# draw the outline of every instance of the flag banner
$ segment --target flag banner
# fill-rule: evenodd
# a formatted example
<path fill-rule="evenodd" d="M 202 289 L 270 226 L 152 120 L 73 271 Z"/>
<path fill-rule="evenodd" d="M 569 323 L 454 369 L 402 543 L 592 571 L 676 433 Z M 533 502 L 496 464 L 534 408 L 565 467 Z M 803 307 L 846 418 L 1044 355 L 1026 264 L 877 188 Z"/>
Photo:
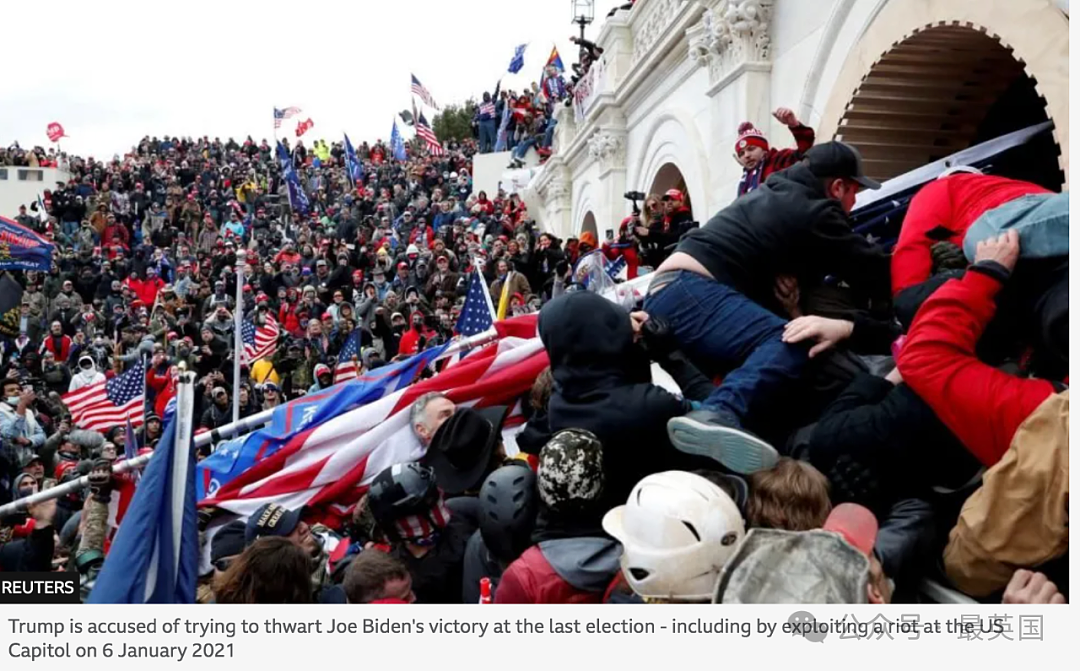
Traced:
<path fill-rule="evenodd" d="M 396 119 L 394 120 L 391 136 L 391 151 L 395 160 L 402 161 L 406 160 L 406 152 L 403 139 L 397 126 Z"/>
<path fill-rule="evenodd" d="M 199 553 L 194 484 L 195 458 L 191 443 L 191 432 L 178 426 L 185 420 L 190 427 L 191 400 L 186 403 L 187 419 L 178 418 L 169 423 L 143 474 L 140 484 L 129 506 L 88 599 L 89 603 L 99 604 L 136 603 L 194 603 L 198 573 Z"/>
<path fill-rule="evenodd" d="M 506 151 L 508 144 L 508 127 L 511 116 L 510 109 L 511 108 L 510 99 L 504 102 L 502 115 L 496 138 L 495 152 Z"/>
<path fill-rule="evenodd" d="M 144 420 L 143 405 L 143 393 L 145 370 L 144 363 L 140 360 L 132 368 L 120 375 L 109 380 L 91 385 L 63 395 L 61 399 L 71 412 L 73 424 L 80 428 L 93 431 L 105 432 L 114 426 L 121 425 L 126 421 L 130 420 L 133 426 L 141 426 Z"/>
<path fill-rule="evenodd" d="M 361 350 L 361 336 L 363 329 L 357 326 L 351 333 L 339 352 L 334 372 L 333 383 L 338 384 L 359 377 L 362 366 L 360 362 Z"/>
<path fill-rule="evenodd" d="M 411 75 L 411 91 L 416 95 L 428 106 L 437 110 L 438 107 L 430 93 L 420 82 L 415 75 Z"/>
<path fill-rule="evenodd" d="M 346 133 L 344 137 L 345 143 L 345 153 L 347 173 L 354 188 L 357 184 L 362 182 L 364 175 L 362 163 L 357 156 L 354 148 Z"/>
<path fill-rule="evenodd" d="M 302 215 L 307 214 L 310 208 L 310 203 L 307 195 L 299 181 L 292 159 L 282 143 L 278 141 L 277 148 L 278 159 L 287 187 L 290 206 Z"/>
<path fill-rule="evenodd" d="M 39 234 L 6 217 L 0 216 L 0 270 L 35 270 L 47 272 L 51 269 L 54 244 Z"/>
<path fill-rule="evenodd" d="M 304 396 L 275 409 L 270 423 L 262 429 L 251 434 L 219 444 L 212 454 L 198 464 L 197 488 L 199 500 L 218 498 L 220 489 L 226 488 L 226 496 L 233 480 L 255 465 L 268 459 L 297 440 L 301 441 L 313 428 L 341 414 L 371 403 L 410 384 L 421 370 L 445 351 L 445 345 L 418 354 L 405 361 L 382 367 L 347 384 Z"/>
<path fill-rule="evenodd" d="M 51 142 L 58 142 L 61 138 L 66 137 L 66 135 L 62 125 L 57 122 L 51 122 L 47 127 L 47 136 Z"/>
<path fill-rule="evenodd" d="M 551 67 L 555 68 L 557 72 L 561 73 L 566 72 L 556 47 L 554 46 L 545 67 Z"/>
<path fill-rule="evenodd" d="M 0 278 L 0 334 L 12 338 L 16 338 L 20 335 L 21 327 L 21 303 L 24 290 L 21 284 L 8 274 L 4 272 Z"/>
<path fill-rule="evenodd" d="M 273 356 L 276 352 L 280 330 L 279 324 L 271 312 L 267 312 L 264 325 L 257 326 L 248 319 L 244 319 L 242 325 L 243 354 L 241 362 L 245 364 L 250 364 L 257 360 Z"/>
<path fill-rule="evenodd" d="M 480 407 L 510 405 L 531 388 L 536 378 L 548 364 L 547 355 L 538 336 L 525 340 L 507 337 L 441 373 L 368 404 L 307 425 L 305 429 L 294 433 L 272 456 L 264 458 L 199 505 L 215 506 L 242 516 L 250 515 L 263 503 L 274 501 L 290 509 L 311 506 L 311 515 L 329 523 L 337 523 L 344 519 L 375 476 L 390 465 L 418 460 L 425 453 L 409 423 L 409 408 L 418 397 L 427 392 L 438 391 L 444 393 L 458 405 Z"/>
<path fill-rule="evenodd" d="M 477 270 L 472 273 L 464 305 L 454 330 L 458 335 L 469 337 L 477 335 L 491 328 L 494 322 L 494 318 L 490 293 L 484 283 L 482 274 Z"/>
<path fill-rule="evenodd" d="M 314 126 L 313 120 L 309 118 L 309 119 L 300 122 L 297 127 L 295 133 L 297 137 L 301 137 L 303 135 Z"/>
<path fill-rule="evenodd" d="M 281 110 L 274 108 L 274 125 L 275 129 L 281 127 L 283 121 L 291 118 L 302 111 L 297 107 L 289 107 Z"/>
<path fill-rule="evenodd" d="M 508 72 L 516 74 L 524 67 L 524 53 L 528 44 L 522 44 L 515 48 L 515 53 L 509 65 Z"/>
<path fill-rule="evenodd" d="M 420 116 L 415 125 L 417 136 L 423 140 L 429 152 L 433 156 L 440 156 L 445 153 L 439 141 L 428 122 L 421 111 Z"/>

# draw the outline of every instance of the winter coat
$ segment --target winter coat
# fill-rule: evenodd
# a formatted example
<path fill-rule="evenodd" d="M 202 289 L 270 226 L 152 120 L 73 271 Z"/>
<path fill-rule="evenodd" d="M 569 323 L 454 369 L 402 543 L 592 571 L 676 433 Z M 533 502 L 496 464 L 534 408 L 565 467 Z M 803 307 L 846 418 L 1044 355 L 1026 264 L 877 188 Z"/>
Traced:
<path fill-rule="evenodd" d="M 571 428 L 585 429 L 597 435 L 604 449 L 605 497 L 611 506 L 623 504 L 634 485 L 647 474 L 674 468 L 683 463 L 683 455 L 675 450 L 668 439 L 667 423 L 670 418 L 683 415 L 693 408 L 689 400 L 675 396 L 651 382 L 650 364 L 642 349 L 636 346 L 627 310 L 590 291 L 561 295 L 543 307 L 538 320 L 540 336 L 549 356 L 555 387 L 548 404 L 548 423 L 552 433 Z"/>
<path fill-rule="evenodd" d="M 703 265 L 716 281 L 734 288 L 751 300 L 774 311 L 781 310 L 773 291 L 776 277 L 783 275 L 795 276 L 803 287 L 817 287 L 827 275 L 837 276 L 869 299 L 888 300 L 890 286 L 889 257 L 883 250 L 852 230 L 849 219 L 837 201 L 827 197 L 820 180 L 806 165 L 798 164 L 769 178 L 765 184 L 721 210 L 703 227 L 691 230 L 679 243 L 677 251 L 687 254 Z"/>
<path fill-rule="evenodd" d="M 605 537 L 573 537 L 542 541 L 527 550 L 507 568 L 501 577 L 494 599 L 495 603 L 563 604 L 584 603 L 601 603 L 607 588 L 619 570 L 619 559 L 623 550 L 616 541 Z"/>

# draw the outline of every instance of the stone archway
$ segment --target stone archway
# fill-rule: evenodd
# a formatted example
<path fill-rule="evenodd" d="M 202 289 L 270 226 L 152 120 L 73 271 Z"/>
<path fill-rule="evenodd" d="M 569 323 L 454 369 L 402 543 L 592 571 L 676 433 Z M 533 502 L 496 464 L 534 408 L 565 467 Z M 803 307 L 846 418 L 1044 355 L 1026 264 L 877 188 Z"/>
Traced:
<path fill-rule="evenodd" d="M 595 237 L 596 235 L 599 242 L 599 235 L 595 216 L 593 212 L 589 210 L 586 214 L 582 222 L 578 235 L 587 232 L 592 232 Z"/>
<path fill-rule="evenodd" d="M 684 204 L 693 211 L 693 206 L 690 194 L 687 188 L 686 180 L 681 171 L 674 163 L 666 163 L 661 167 L 652 180 L 651 185 L 645 195 L 651 195 L 653 194 L 661 196 L 670 189 L 677 189 L 683 193 L 684 199 Z"/>
<path fill-rule="evenodd" d="M 872 66 L 849 102 L 834 137 L 857 146 L 863 155 L 868 174 L 881 182 L 989 139 L 1047 120 L 1045 105 L 1036 92 L 1035 83 L 1009 48 L 984 32 L 972 28 L 946 25 L 923 28 L 893 47 Z M 1058 152 L 1052 146 L 1042 153 L 1050 174 L 1042 180 L 1059 189 L 1063 179 L 1054 177 Z"/>
<path fill-rule="evenodd" d="M 892 153 L 893 161 L 876 155 L 873 170 L 880 176 L 893 176 L 912 163 L 920 164 L 948 147 L 990 139 L 979 135 L 979 126 L 1003 97 L 1026 95 L 1044 105 L 1044 115 L 1055 123 L 1053 138 L 1061 149 L 1056 161 L 1068 187 L 1068 17 L 1046 0 L 1011 0 L 1007 2 L 971 2 L 967 0 L 921 0 L 917 2 L 880 2 L 870 16 L 859 12 L 837 12 L 828 32 L 836 36 L 815 62 L 804 95 L 804 107 L 822 110 L 818 137 L 843 137 L 857 144 L 886 145 L 889 138 L 858 127 L 875 125 L 892 130 L 894 143 L 899 136 L 909 135 L 902 148 L 880 147 Z M 818 89 L 818 76 L 827 72 L 837 72 L 831 91 Z M 963 123 L 942 122 L 949 116 Z M 1001 125 L 1001 116 L 989 125 Z M 839 4 L 850 9 L 851 0 Z"/>

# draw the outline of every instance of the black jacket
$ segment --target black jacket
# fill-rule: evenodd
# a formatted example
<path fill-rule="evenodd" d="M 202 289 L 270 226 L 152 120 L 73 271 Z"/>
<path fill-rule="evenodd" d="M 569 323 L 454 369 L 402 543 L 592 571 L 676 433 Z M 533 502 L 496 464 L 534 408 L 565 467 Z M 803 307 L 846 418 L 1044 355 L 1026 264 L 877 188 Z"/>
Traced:
<path fill-rule="evenodd" d="M 763 185 L 720 211 L 704 227 L 690 230 L 676 249 L 698 260 L 717 281 L 729 285 L 761 305 L 774 309 L 776 301 L 773 295 L 775 278 L 780 275 L 792 275 L 799 279 L 801 286 L 817 286 L 827 274 L 837 276 L 869 297 L 887 300 L 890 293 L 889 255 L 851 230 L 849 219 L 837 201 L 827 198 L 819 179 L 803 163 L 771 175 Z"/>
<path fill-rule="evenodd" d="M 895 385 L 888 381 L 865 373 L 859 375 L 826 410 L 810 434 L 808 457 L 811 463 L 830 479 L 834 503 L 850 501 L 864 505 L 882 517 L 894 503 L 903 498 L 926 496 L 932 486 L 941 486 L 951 489 L 959 488 L 978 471 L 979 465 L 974 458 L 940 421 L 929 406 L 905 384 Z"/>
<path fill-rule="evenodd" d="M 649 362 L 641 348 L 635 346 L 628 313 L 622 308 L 595 293 L 575 292 L 558 297 L 543 308 L 539 318 L 539 332 L 548 354 L 555 383 L 548 407 L 548 423 L 552 433 L 571 428 L 587 429 L 599 438 L 604 449 L 605 499 L 614 506 L 624 503 L 634 485 L 647 474 L 676 467 L 674 462 L 682 455 L 673 449 L 667 435 L 667 420 L 690 411 L 691 403 L 651 383 Z"/>

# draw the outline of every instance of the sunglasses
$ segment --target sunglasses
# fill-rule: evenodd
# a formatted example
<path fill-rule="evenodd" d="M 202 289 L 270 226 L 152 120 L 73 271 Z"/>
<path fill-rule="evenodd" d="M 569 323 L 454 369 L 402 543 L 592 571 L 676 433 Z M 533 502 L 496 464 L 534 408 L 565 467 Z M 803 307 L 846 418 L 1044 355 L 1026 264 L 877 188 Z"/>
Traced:
<path fill-rule="evenodd" d="M 225 572 L 231 564 L 231 559 L 220 559 L 211 563 L 215 569 L 221 572 Z"/>

